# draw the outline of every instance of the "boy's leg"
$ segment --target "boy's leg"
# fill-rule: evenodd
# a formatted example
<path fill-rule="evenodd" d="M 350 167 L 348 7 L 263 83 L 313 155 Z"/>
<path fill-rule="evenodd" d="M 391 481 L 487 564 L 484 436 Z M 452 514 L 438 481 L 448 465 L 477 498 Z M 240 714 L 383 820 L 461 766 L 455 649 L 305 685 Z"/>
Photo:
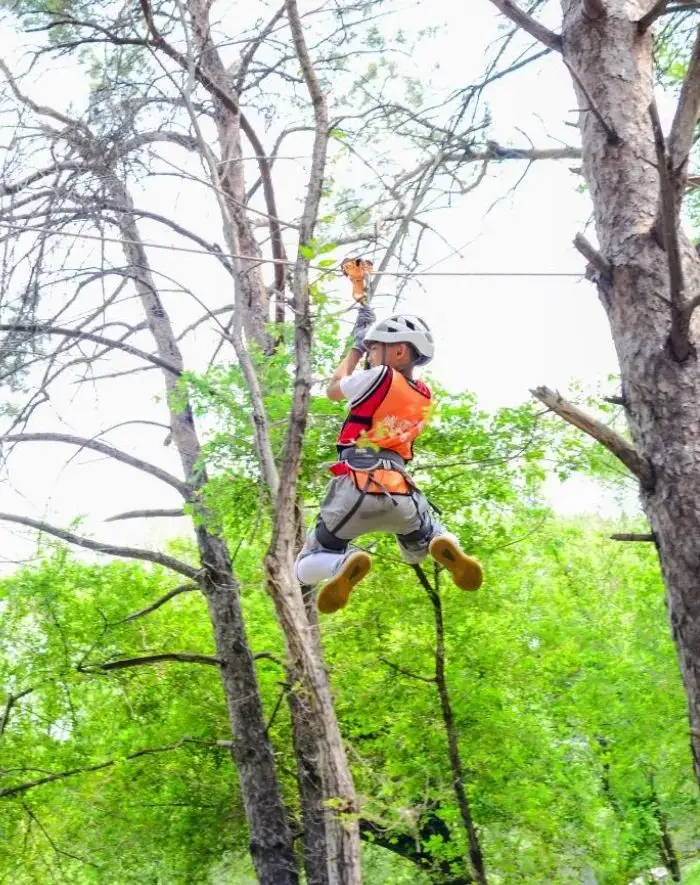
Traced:
<path fill-rule="evenodd" d="M 360 495 L 352 481 L 347 476 L 331 481 L 315 527 L 308 533 L 306 542 L 296 561 L 296 576 L 302 585 L 314 586 L 322 581 L 327 580 L 317 599 L 318 609 L 324 613 L 331 613 L 345 606 L 353 589 L 371 568 L 371 557 L 366 552 L 349 548 L 349 541 L 361 532 L 357 530 L 356 519 L 348 519 L 336 535 L 332 534 L 358 502 Z"/>
<path fill-rule="evenodd" d="M 308 542 L 297 559 L 296 568 L 297 578 L 302 585 L 314 586 L 322 581 L 327 581 L 317 597 L 317 606 L 322 613 L 332 613 L 345 606 L 354 587 L 364 578 L 371 568 L 371 557 L 365 551 L 349 548 L 344 552 L 329 551 L 321 547 L 314 534 L 311 547 Z"/>
<path fill-rule="evenodd" d="M 431 539 L 429 547 L 430 554 L 435 561 L 449 571 L 456 586 L 461 590 L 470 591 L 478 590 L 483 580 L 482 568 L 478 562 L 463 552 L 456 537 L 450 533 L 446 532 Z"/>
<path fill-rule="evenodd" d="M 449 571 L 456 586 L 463 590 L 478 590 L 483 580 L 482 569 L 478 562 L 463 552 L 456 536 L 448 531 L 435 517 L 426 498 L 419 491 L 412 496 L 415 507 L 415 518 L 414 523 L 417 527 L 411 532 L 397 536 L 402 557 L 408 564 L 419 564 L 429 552 L 433 559 Z"/>

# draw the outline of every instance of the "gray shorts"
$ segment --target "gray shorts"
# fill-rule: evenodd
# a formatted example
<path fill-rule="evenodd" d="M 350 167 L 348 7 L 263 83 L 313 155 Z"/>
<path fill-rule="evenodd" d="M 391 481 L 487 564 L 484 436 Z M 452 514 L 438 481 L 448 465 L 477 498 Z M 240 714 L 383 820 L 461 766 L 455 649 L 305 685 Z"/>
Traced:
<path fill-rule="evenodd" d="M 378 532 L 396 534 L 403 560 L 411 564 L 417 564 L 426 557 L 431 539 L 446 531 L 435 515 L 424 495 L 416 490 L 410 495 L 366 494 L 354 513 L 340 528 L 336 528 L 357 504 L 361 495 L 350 476 L 344 475 L 332 480 L 328 487 L 319 516 L 326 528 L 340 539 L 348 542 L 364 534 Z M 305 545 L 298 558 L 322 551 L 337 552 L 319 542 L 315 527 L 309 531 Z"/>

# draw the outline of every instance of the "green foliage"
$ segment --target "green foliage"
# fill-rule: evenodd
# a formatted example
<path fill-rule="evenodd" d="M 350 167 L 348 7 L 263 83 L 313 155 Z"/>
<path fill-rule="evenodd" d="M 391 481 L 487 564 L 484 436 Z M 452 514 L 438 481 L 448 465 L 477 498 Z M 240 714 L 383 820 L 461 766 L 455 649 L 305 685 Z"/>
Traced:
<path fill-rule="evenodd" d="M 580 882 L 584 869 L 593 870 L 602 885 L 619 885 L 659 862 L 659 805 L 680 850 L 693 850 L 698 808 L 687 744 L 687 720 L 655 556 L 642 545 L 617 545 L 607 540 L 608 526 L 559 522 L 542 506 L 541 487 L 552 466 L 591 468 L 596 459 L 528 406 L 484 414 L 471 396 L 439 394 L 439 405 L 416 462 L 416 477 L 467 549 L 483 560 L 487 578 L 481 592 L 464 595 L 442 580 L 448 681 L 470 799 L 493 883 Z M 176 582 L 161 571 L 132 565 L 85 566 L 57 547 L 38 566 L 22 570 L 0 584 L 0 641 L 9 652 L 0 666 L 2 693 L 36 689 L 16 704 L 0 742 L 3 772 L 0 788 L 52 773 L 120 759 L 119 764 L 0 799 L 0 873 L 23 885 L 61 867 L 67 882 L 144 883 L 246 882 L 245 827 L 233 766 L 216 742 L 230 737 L 216 669 L 172 662 L 104 673 L 98 664 L 168 651 L 213 653 L 205 602 L 195 593 L 182 593 L 146 617 L 124 623 L 123 618 L 163 596 Z M 369 537 L 376 565 L 347 608 L 322 622 L 325 652 L 365 818 L 420 842 L 436 861 L 462 866 L 466 848 L 446 751 L 445 730 L 434 684 L 407 676 L 433 677 L 435 645 L 434 610 L 412 571 L 399 560 L 393 538 Z M 261 565 L 270 528 L 253 451 L 250 405 L 238 366 L 222 366 L 183 380 L 211 430 L 204 454 L 211 477 L 205 491 L 210 517 L 231 543 L 252 649 L 283 657 L 283 645 L 264 586 Z M 313 397 L 300 483 L 310 515 L 322 496 L 343 406 Z M 290 356 L 283 345 L 272 360 L 256 354 L 276 454 L 280 454 L 291 400 Z M 367 885 L 430 882 L 411 862 L 373 845 L 365 855 Z M 289 809 L 298 816 L 289 715 L 283 703 L 270 728 Z M 315 348 L 314 378 L 328 376 L 335 357 L 337 325 L 326 307 Z M 268 716 L 281 698 L 283 676 L 272 659 L 263 658 L 257 669 Z M 161 753 L 128 760 L 133 752 L 175 746 Z"/>

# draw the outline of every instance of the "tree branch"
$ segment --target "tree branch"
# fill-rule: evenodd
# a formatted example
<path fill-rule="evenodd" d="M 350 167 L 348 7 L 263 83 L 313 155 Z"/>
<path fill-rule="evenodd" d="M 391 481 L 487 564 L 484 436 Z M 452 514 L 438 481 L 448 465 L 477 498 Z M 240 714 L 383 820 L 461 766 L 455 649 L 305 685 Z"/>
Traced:
<path fill-rule="evenodd" d="M 585 84 L 573 66 L 564 58 L 564 63 L 585 98 L 587 105 L 587 109 L 594 115 L 605 132 L 608 144 L 615 147 L 621 143 L 621 139 L 617 132 L 611 124 L 606 121 Z"/>
<path fill-rule="evenodd" d="M 3 711 L 2 717 L 0 717 L 0 738 L 6 729 L 12 710 L 17 702 L 37 689 L 33 688 L 34 687 L 23 690 L 17 694 L 9 694 Z"/>
<path fill-rule="evenodd" d="M 183 575 L 191 580 L 198 580 L 200 571 L 174 558 L 160 552 L 122 546 L 118 546 L 96 541 L 79 536 L 72 532 L 51 525 L 42 521 L 7 513 L 0 513 L 0 521 L 10 522 L 31 528 L 50 534 L 76 546 L 113 556 L 153 562 Z"/>
<path fill-rule="evenodd" d="M 9 183 L 0 183 L 0 197 L 13 196 L 46 177 L 54 175 L 58 176 L 61 172 L 72 171 L 89 171 L 90 167 L 86 165 L 84 161 L 80 160 L 78 161 L 72 161 L 58 162 L 42 169 L 40 169 L 17 181 Z M 40 198 L 37 194 L 33 199 Z"/>
<path fill-rule="evenodd" d="M 285 438 L 275 516 L 275 537 L 280 536 L 282 527 L 286 525 L 289 530 L 293 530 L 301 454 L 308 417 L 308 407 L 312 378 L 311 355 L 313 333 L 309 301 L 309 260 L 298 249 L 292 282 L 295 314 L 295 329 L 294 338 L 296 361 L 292 402 Z M 296 54 L 313 108 L 315 126 L 310 168 L 299 231 L 300 246 L 310 243 L 315 230 L 322 195 L 330 128 L 327 102 L 316 74 L 307 46 L 296 0 L 286 0 L 287 17 Z"/>
<path fill-rule="evenodd" d="M 638 34 L 642 35 L 645 34 L 652 25 L 666 10 L 669 0 L 656 0 L 650 9 L 637 23 Z"/>
<path fill-rule="evenodd" d="M 186 515 L 182 508 L 168 509 L 150 509 L 129 511 L 112 516 L 103 521 L 108 522 L 113 522 L 138 518 L 174 518 L 181 517 Z"/>
<path fill-rule="evenodd" d="M 530 391 L 533 395 L 555 413 L 574 426 L 588 434 L 619 459 L 639 480 L 645 489 L 652 489 L 654 482 L 653 468 L 634 448 L 627 440 L 601 422 L 586 413 L 557 393 L 543 386 Z"/>
<path fill-rule="evenodd" d="M 379 657 L 378 660 L 396 672 L 400 674 L 425 683 L 434 684 L 436 680 L 434 677 L 426 677 L 407 670 L 391 662 L 383 657 Z"/>
<path fill-rule="evenodd" d="M 79 437 L 66 434 L 47 432 L 43 433 L 29 433 L 13 434 L 0 438 L 0 443 L 11 442 L 62 442 L 93 450 L 151 475 L 176 489 L 184 498 L 189 498 L 190 490 L 186 483 L 158 467 L 120 450 L 115 447 L 97 440 Z M 148 511 L 135 511 L 136 514 L 148 514 Z M 112 517 L 109 522 L 120 517 Z M 165 513 L 172 515 L 172 510 Z M 178 514 L 182 513 L 181 509 Z"/>
<path fill-rule="evenodd" d="M 176 743 L 166 746 L 151 748 L 146 748 L 119 758 L 110 760 L 94 765 L 76 768 L 48 775 L 36 780 L 0 789 L 0 799 L 26 792 L 31 789 L 60 780 L 66 779 L 81 774 L 95 772 L 109 768 L 122 761 L 129 761 L 147 756 L 180 749 L 187 743 L 205 744 L 214 748 L 229 749 L 224 745 L 228 742 L 208 742 L 184 739 Z"/>
<path fill-rule="evenodd" d="M 673 188 L 673 174 L 655 100 L 653 100 L 649 108 L 656 152 L 660 193 L 659 208 L 660 218 L 656 220 L 662 231 L 663 243 L 666 252 L 669 271 L 671 322 L 669 345 L 672 355 L 677 361 L 682 362 L 690 355 L 692 347 L 689 336 L 690 313 L 686 310 L 685 299 L 685 287 L 677 227 L 678 223 L 677 203 Z"/>
<path fill-rule="evenodd" d="M 287 666 L 284 661 L 277 656 L 269 652 L 260 652 L 253 655 L 254 660 L 269 660 L 285 670 L 287 670 Z"/>
<path fill-rule="evenodd" d="M 122 659 L 97 665 L 100 670 L 105 671 L 119 670 L 142 666 L 152 665 L 164 662 L 172 662 L 202 664 L 216 666 L 221 666 L 222 662 L 219 658 L 193 653 L 163 653 L 155 655 L 126 659 Z"/>
<path fill-rule="evenodd" d="M 236 86 L 238 93 L 242 90 L 249 66 L 256 52 L 272 31 L 276 25 L 284 15 L 286 10 L 286 5 L 283 3 L 266 25 L 256 34 L 255 38 L 249 47 L 245 51 L 241 53 L 240 64 L 236 73 Z"/>
<path fill-rule="evenodd" d="M 671 171 L 675 179 L 674 184 L 677 217 L 687 177 L 689 155 L 693 145 L 700 109 L 700 27 L 698 27 L 691 55 L 670 132 L 668 143 L 668 149 Z"/>
<path fill-rule="evenodd" d="M 561 52 L 562 48 L 562 38 L 542 25 L 522 9 L 512 0 L 490 0 L 496 7 L 519 27 L 528 33 L 534 38 L 550 49 Z"/>
<path fill-rule="evenodd" d="M 157 221 L 182 236 L 194 242 L 216 257 L 229 274 L 233 276 L 233 266 L 221 249 L 217 244 L 211 243 L 173 220 L 154 212 L 136 208 L 131 209 L 115 202 L 99 198 L 98 205 L 102 208 L 122 213 L 133 213 L 140 217 Z"/>
<path fill-rule="evenodd" d="M 577 233 L 574 240 L 574 246 L 600 275 L 607 283 L 612 283 L 613 270 L 612 265 L 592 245 L 581 233 Z"/>
<path fill-rule="evenodd" d="M 265 150 L 256 133 L 246 116 L 242 113 L 238 104 L 225 89 L 221 88 L 197 60 L 188 58 L 171 45 L 162 35 L 156 26 L 149 0 L 139 0 L 146 24 L 155 48 L 161 50 L 179 65 L 186 73 L 192 69 L 195 79 L 235 117 L 239 120 L 240 126 L 253 149 L 259 168 L 268 215 L 272 253 L 275 260 L 275 289 L 283 293 L 285 286 L 284 267 L 283 263 L 286 259 L 271 173 Z"/>
<path fill-rule="evenodd" d="M 656 542 L 655 534 L 651 533 L 644 534 L 640 533 L 615 533 L 610 536 L 611 541 L 612 540 L 623 542 Z"/>
<path fill-rule="evenodd" d="M 78 121 L 47 106 L 37 104 L 30 98 L 21 92 L 12 73 L 4 60 L 0 57 L 0 71 L 5 75 L 11 90 L 17 99 L 25 106 L 29 108 L 38 115 L 49 117 L 59 122 L 64 126 L 75 127 L 79 129 L 84 129 L 84 125 Z"/>
<path fill-rule="evenodd" d="M 115 622 L 110 625 L 112 627 L 131 622 L 149 614 L 156 610 L 176 596 L 186 592 L 192 592 L 200 589 L 198 585 L 194 584 L 185 584 L 175 588 L 164 595 L 147 607 L 129 615 L 121 620 Z"/>
<path fill-rule="evenodd" d="M 419 838 L 414 834 L 404 832 L 394 828 L 387 828 L 366 818 L 359 818 L 360 839 L 371 844 L 375 844 L 411 862 L 429 874 L 441 873 L 439 881 L 445 885 L 471 885 L 475 880 L 466 872 L 454 872 L 452 862 L 442 859 L 438 860 L 422 845 L 432 836 L 438 835 L 446 846 L 450 841 L 450 832 L 444 822 L 434 814 L 428 814 L 421 822 Z"/>
<path fill-rule="evenodd" d="M 29 324 L 0 324 L 0 331 L 15 331 L 24 332 L 30 335 L 54 334 L 86 340 L 112 348 L 119 349 L 150 363 L 177 376 L 181 375 L 181 371 L 166 361 L 123 342 L 105 338 L 89 332 L 45 325 Z"/>

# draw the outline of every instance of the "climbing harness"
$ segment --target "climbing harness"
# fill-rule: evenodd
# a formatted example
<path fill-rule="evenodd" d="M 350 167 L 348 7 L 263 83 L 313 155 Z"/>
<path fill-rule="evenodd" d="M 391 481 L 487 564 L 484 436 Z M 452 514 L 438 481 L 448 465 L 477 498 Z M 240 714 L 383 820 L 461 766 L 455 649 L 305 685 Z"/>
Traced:
<path fill-rule="evenodd" d="M 325 523 L 321 515 L 317 519 L 315 530 L 316 538 L 321 545 L 328 550 L 342 552 L 347 548 L 349 541 L 338 537 L 338 533 L 358 511 L 367 495 L 380 494 L 386 496 L 394 506 L 398 506 L 395 495 L 410 496 L 421 522 L 419 529 L 400 538 L 409 542 L 416 541 L 430 533 L 430 526 L 426 523 L 415 496 L 419 491 L 413 480 L 406 471 L 404 458 L 395 451 L 387 449 L 374 449 L 363 447 L 347 446 L 340 451 L 338 461 L 330 465 L 329 470 L 336 477 L 347 475 L 353 480 L 359 493 L 357 499 L 331 530 Z M 377 476 L 377 471 L 390 471 L 400 473 L 409 488 L 408 494 L 389 491 Z M 360 485 L 357 475 L 364 475 L 364 482 Z M 429 506 L 439 514 L 438 508 L 428 501 Z M 376 487 L 378 492 L 371 491 L 371 487 Z"/>

